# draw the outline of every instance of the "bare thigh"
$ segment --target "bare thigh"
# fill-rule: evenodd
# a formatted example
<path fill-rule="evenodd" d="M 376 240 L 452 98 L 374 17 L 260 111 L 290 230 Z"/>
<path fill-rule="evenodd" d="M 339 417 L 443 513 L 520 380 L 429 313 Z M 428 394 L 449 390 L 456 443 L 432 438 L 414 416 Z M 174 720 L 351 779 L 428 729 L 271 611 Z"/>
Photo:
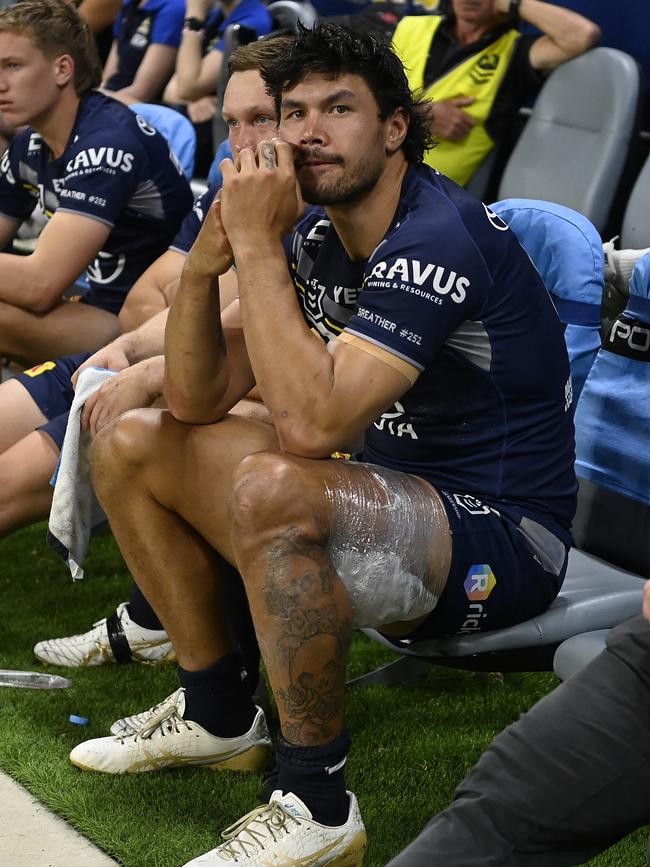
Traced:
<path fill-rule="evenodd" d="M 170 512 L 178 515 L 228 560 L 232 562 L 230 539 L 229 509 L 233 472 L 242 459 L 253 453 L 277 448 L 277 438 L 272 425 L 231 415 L 214 424 L 194 425 L 179 422 L 166 410 L 147 409 L 124 414 L 113 426 L 97 436 L 93 456 L 93 473 L 96 487 L 104 498 L 103 504 L 112 520 L 114 511 L 122 509 L 122 477 L 132 479 L 134 469 L 150 495 Z"/>
<path fill-rule="evenodd" d="M 47 314 L 39 315 L 0 301 L 0 355 L 16 358 L 29 363 L 37 363 L 43 359 L 87 351 L 92 352 L 114 339 L 121 332 L 117 315 L 92 306 L 65 299 Z"/>
<path fill-rule="evenodd" d="M 48 435 L 40 431 L 33 431 L 0 455 L 0 538 L 17 529 L 47 517 L 51 505 L 52 489 L 49 482 L 55 468 L 59 452 L 57 447 Z"/>
<path fill-rule="evenodd" d="M 0 454 L 15 444 L 48 420 L 39 408 L 28 391 L 19 380 L 11 379 L 0 385 Z"/>

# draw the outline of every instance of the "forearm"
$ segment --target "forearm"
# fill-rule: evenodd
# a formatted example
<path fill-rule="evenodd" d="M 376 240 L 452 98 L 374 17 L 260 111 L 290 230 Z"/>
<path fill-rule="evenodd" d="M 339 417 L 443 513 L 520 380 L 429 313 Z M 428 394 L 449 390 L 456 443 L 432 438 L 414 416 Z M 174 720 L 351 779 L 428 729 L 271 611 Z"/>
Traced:
<path fill-rule="evenodd" d="M 333 359 L 324 342 L 312 332 L 303 317 L 288 270 L 282 245 L 280 240 L 263 244 L 257 243 L 235 250 L 240 296 L 240 308 L 247 349 L 257 384 L 264 402 L 271 413 L 282 449 L 299 453 L 299 444 L 327 433 L 328 419 L 332 417 L 330 403 L 333 390 Z M 279 335 L 283 345 L 278 345 Z"/>
<path fill-rule="evenodd" d="M 181 420 L 199 422 L 211 420 L 214 408 L 226 392 L 229 379 L 224 339 L 220 315 L 218 277 L 206 275 L 192 267 L 191 257 L 187 257 L 178 292 L 169 312 L 165 337 L 165 381 L 164 392 L 167 403 L 173 414 Z"/>
<path fill-rule="evenodd" d="M 142 380 L 146 385 L 149 396 L 149 406 L 162 396 L 164 387 L 164 380 L 165 362 L 164 355 L 160 354 L 140 361 L 132 367 L 138 367 L 142 373 Z"/>
<path fill-rule="evenodd" d="M 87 21 L 92 31 L 97 33 L 112 24 L 120 8 L 120 0 L 82 0 L 78 8 L 79 12 Z"/>
<path fill-rule="evenodd" d="M 26 256 L 21 256 L 9 253 L 0 253 L 0 301 L 10 304 L 35 313 L 44 313 L 49 311 L 61 297 L 66 287 L 57 285 L 51 273 L 47 274 L 47 269 L 42 269 L 35 266 L 33 254 Z"/>
<path fill-rule="evenodd" d="M 598 41 L 600 34 L 598 26 L 593 22 L 579 14 L 569 9 L 539 0 L 521 0 L 519 11 L 520 18 L 540 30 L 559 48 L 571 56 L 577 55 L 587 50 Z"/>
<path fill-rule="evenodd" d="M 169 312 L 169 308 L 162 310 L 135 330 L 123 334 L 114 341 L 114 345 L 122 350 L 132 365 L 149 358 L 163 355 L 165 346 L 165 330 Z"/>
<path fill-rule="evenodd" d="M 200 77 L 202 58 L 203 32 L 183 30 L 176 63 L 175 83 L 178 96 L 183 100 L 194 100 L 206 94 L 201 88 L 197 88 L 196 83 Z M 214 85 L 216 89 L 216 78 Z"/>

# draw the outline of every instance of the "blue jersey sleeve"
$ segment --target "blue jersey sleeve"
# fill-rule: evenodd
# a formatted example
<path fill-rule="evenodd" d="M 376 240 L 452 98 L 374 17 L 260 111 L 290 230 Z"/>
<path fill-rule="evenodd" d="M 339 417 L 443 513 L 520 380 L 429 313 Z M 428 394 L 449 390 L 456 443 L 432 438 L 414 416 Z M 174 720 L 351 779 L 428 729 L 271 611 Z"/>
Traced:
<path fill-rule="evenodd" d="M 177 48 L 180 43 L 182 29 L 185 16 L 185 0 L 169 0 L 160 5 L 153 20 L 150 38 L 150 44 L 163 44 Z"/>
<path fill-rule="evenodd" d="M 0 160 L 0 214 L 16 221 L 23 221 L 30 216 L 38 200 L 38 188 L 30 179 L 20 177 L 20 154 L 23 148 L 28 146 L 28 136 L 24 133 L 15 138 Z"/>
<path fill-rule="evenodd" d="M 235 8 L 231 14 L 226 17 L 220 29 L 220 35 L 217 41 L 212 45 L 212 50 L 224 51 L 223 35 L 227 27 L 232 24 L 239 24 L 255 31 L 258 37 L 268 34 L 272 28 L 271 16 L 266 7 L 260 0 L 242 0 Z"/>
<path fill-rule="evenodd" d="M 213 201 L 217 191 L 213 189 L 209 189 L 196 199 L 191 212 L 187 215 L 182 224 L 180 229 L 170 247 L 171 249 L 184 254 L 188 253 L 194 243 L 202 225 L 206 215 Z"/>
<path fill-rule="evenodd" d="M 76 213 L 97 219 L 112 227 L 123 214 L 131 197 L 136 191 L 143 177 L 149 177 L 149 160 L 142 144 L 133 136 L 126 136 L 116 128 L 113 135 L 92 136 L 84 139 L 72 152 L 66 164 L 60 198 L 59 210 Z"/>
<path fill-rule="evenodd" d="M 444 233 L 440 230 L 443 220 L 425 224 L 408 216 L 404 223 L 393 229 L 369 259 L 356 309 L 345 330 L 378 345 L 422 370 L 428 366 L 449 335 L 465 321 L 478 318 L 492 284 L 491 276 L 476 245 L 460 223 L 450 226 Z"/>

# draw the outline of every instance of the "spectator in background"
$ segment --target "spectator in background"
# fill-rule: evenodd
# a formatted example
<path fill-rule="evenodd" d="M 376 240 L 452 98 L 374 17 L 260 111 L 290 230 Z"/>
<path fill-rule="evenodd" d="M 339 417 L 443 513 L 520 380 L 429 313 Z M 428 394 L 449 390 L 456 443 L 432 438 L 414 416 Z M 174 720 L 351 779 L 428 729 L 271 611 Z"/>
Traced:
<path fill-rule="evenodd" d="M 82 0 L 78 5 L 78 11 L 87 22 L 93 34 L 98 34 L 107 28 L 112 26 L 119 11 L 121 4 L 121 0 Z"/>
<path fill-rule="evenodd" d="M 206 175 L 214 153 L 211 125 L 216 109 L 216 92 L 223 61 L 224 45 L 223 39 L 226 28 L 232 24 L 239 24 L 255 32 L 258 37 L 268 34 L 272 27 L 271 17 L 263 0 L 237 0 L 213 4 L 208 0 L 187 0 L 186 17 L 176 62 L 176 70 L 165 91 L 164 98 L 166 103 L 171 105 L 186 104 L 188 115 L 197 128 L 197 174 Z"/>
<path fill-rule="evenodd" d="M 118 314 L 127 293 L 137 278 L 166 249 L 193 201 L 189 184 L 171 156 L 168 141 L 126 107 L 92 89 L 99 81 L 100 70 L 93 38 L 84 19 L 63 0 L 24 0 L 0 13 L 0 109 L 6 121 L 17 126 L 33 123 L 13 139 L 0 164 L 0 248 L 6 245 L 39 203 L 49 221 L 29 256 L 0 253 L 0 354 L 33 363 L 49 357 L 97 349 L 119 333 Z M 63 296 L 85 269 L 90 287 L 78 304 Z"/>
<path fill-rule="evenodd" d="M 397 24 L 392 44 L 404 63 L 411 87 L 420 97 L 432 100 L 431 131 L 439 143 L 426 154 L 425 162 L 462 185 L 467 184 L 496 142 L 504 135 L 520 107 L 532 97 L 547 74 L 560 65 L 594 46 L 601 36 L 597 24 L 572 11 L 540 0 L 452 0 L 452 10 L 447 16 L 406 16 Z M 518 17 L 543 32 L 541 36 L 523 36 L 517 29 Z"/>
<path fill-rule="evenodd" d="M 185 0 L 125 0 L 116 19 L 113 32 L 114 38 L 104 70 L 102 86 L 116 98 L 126 102 L 151 102 L 159 99 L 174 70 L 185 14 Z"/>

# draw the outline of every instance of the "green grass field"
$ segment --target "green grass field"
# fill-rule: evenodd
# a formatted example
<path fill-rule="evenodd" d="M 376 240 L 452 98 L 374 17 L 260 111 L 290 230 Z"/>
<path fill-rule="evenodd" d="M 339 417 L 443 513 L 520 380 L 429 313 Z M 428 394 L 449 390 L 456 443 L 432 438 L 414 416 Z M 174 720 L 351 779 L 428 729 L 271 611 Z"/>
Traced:
<path fill-rule="evenodd" d="M 133 665 L 79 670 L 49 669 L 72 677 L 71 689 L 46 691 L 0 688 L 0 767 L 125 867 L 176 867 L 215 845 L 220 831 L 254 806 L 261 781 L 256 777 L 194 769 L 116 778 L 80 772 L 66 760 L 70 749 L 82 739 L 105 735 L 116 718 L 152 705 L 177 686 L 174 667 L 155 669 Z M 353 739 L 347 782 L 359 798 L 370 841 L 366 867 L 381 867 L 406 845 L 433 814 L 447 804 L 454 789 L 492 737 L 556 684 L 553 674 L 506 674 L 504 678 L 433 668 L 414 686 L 369 688 L 349 692 L 346 717 Z M 23 531 L 0 543 L 0 668 L 39 669 L 30 651 L 36 640 L 87 630 L 92 622 L 107 614 L 128 595 L 129 578 L 110 534 L 93 539 L 85 581 L 73 585 L 63 564 L 44 544 L 45 526 L 41 525 Z M 648 832 L 637 833 L 591 863 L 600 867 L 643 867 Z M 369 670 L 387 659 L 386 651 L 360 635 L 355 641 L 349 671 L 350 677 Z M 89 727 L 81 728 L 68 722 L 70 713 L 89 717 Z M 0 863 L 11 867 L 11 853 L 2 852 Z"/>

